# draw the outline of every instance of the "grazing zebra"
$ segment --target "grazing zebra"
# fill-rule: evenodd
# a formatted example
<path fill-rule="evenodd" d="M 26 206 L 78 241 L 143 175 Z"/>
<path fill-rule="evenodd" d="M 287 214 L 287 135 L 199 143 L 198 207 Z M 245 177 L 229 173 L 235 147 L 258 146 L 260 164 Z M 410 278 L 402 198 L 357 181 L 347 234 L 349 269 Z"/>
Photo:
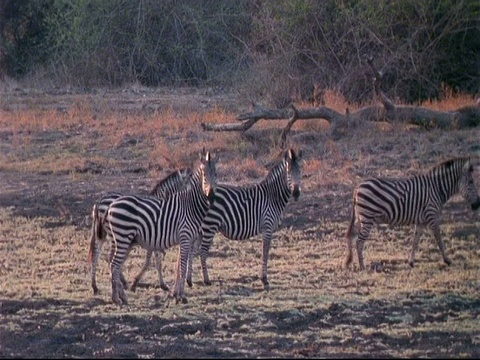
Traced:
<path fill-rule="evenodd" d="M 403 179 L 393 179 L 375 178 L 364 181 L 353 191 L 353 210 L 350 224 L 346 233 L 347 245 L 347 254 L 344 265 L 348 267 L 352 262 L 353 232 L 356 219 L 360 224 L 356 246 L 360 270 L 364 269 L 363 249 L 373 224 L 387 223 L 391 226 L 398 225 L 415 225 L 413 247 L 408 263 L 413 268 L 415 255 L 419 242 L 421 229 L 427 226 L 431 229 L 444 261 L 448 266 L 452 263 L 445 253 L 445 247 L 440 235 L 439 223 L 442 207 L 454 194 L 460 193 L 464 200 L 471 205 L 472 211 L 480 208 L 480 200 L 473 179 L 473 158 L 464 157 L 448 160 L 434 167 L 425 174 Z"/>
<path fill-rule="evenodd" d="M 269 172 L 265 179 L 258 184 L 242 187 L 222 184 L 218 184 L 214 196 L 214 201 L 207 214 L 201 228 L 201 244 L 200 255 L 204 281 L 205 285 L 211 285 L 206 262 L 209 250 L 215 234 L 219 232 L 229 239 L 238 240 L 244 240 L 262 233 L 263 238 L 263 259 L 261 277 L 265 291 L 270 287 L 267 278 L 267 266 L 270 246 L 273 234 L 280 224 L 282 215 L 291 195 L 297 201 L 300 193 L 302 151 L 295 153 L 292 148 L 283 153 L 281 159 Z M 187 277 L 188 286 L 192 284 L 192 270 L 190 265 Z"/>
<path fill-rule="evenodd" d="M 102 225 L 103 219 L 108 208 L 112 202 L 125 194 L 113 192 L 104 196 L 94 204 L 92 215 L 93 219 L 89 255 L 89 259 L 92 265 L 91 272 L 91 284 L 94 294 L 98 294 L 98 288 L 96 282 L 96 272 L 98 260 L 103 245 L 106 239 L 106 232 Z M 165 199 L 174 193 L 185 187 L 191 174 L 191 169 L 186 168 L 182 168 L 171 173 L 158 182 L 149 194 L 161 199 Z M 152 251 L 148 251 L 145 262 L 141 270 L 135 278 L 130 289 L 134 292 L 138 283 L 143 275 L 149 267 L 151 259 Z M 156 266 L 159 277 L 160 288 L 164 290 L 168 291 L 168 287 L 165 283 L 162 275 L 161 266 L 161 258 L 164 254 L 164 251 L 155 252 L 156 262 Z M 127 283 L 122 273 L 121 278 L 122 283 L 125 285 Z"/>
<path fill-rule="evenodd" d="M 173 194 L 164 200 L 149 196 L 123 196 L 112 202 L 107 211 L 104 221 L 105 229 L 114 238 L 115 247 L 111 259 L 112 301 L 118 305 L 127 304 L 127 298 L 124 288 L 121 283 L 121 268 L 133 245 L 139 245 L 147 250 L 154 251 L 166 250 L 176 244 L 180 244 L 175 285 L 171 296 L 178 301 L 187 302 L 184 293 L 184 287 L 187 264 L 191 246 L 200 231 L 201 224 L 211 204 L 216 185 L 216 169 L 215 162 L 209 153 L 204 150 L 199 161 L 195 166 L 186 189 Z"/>

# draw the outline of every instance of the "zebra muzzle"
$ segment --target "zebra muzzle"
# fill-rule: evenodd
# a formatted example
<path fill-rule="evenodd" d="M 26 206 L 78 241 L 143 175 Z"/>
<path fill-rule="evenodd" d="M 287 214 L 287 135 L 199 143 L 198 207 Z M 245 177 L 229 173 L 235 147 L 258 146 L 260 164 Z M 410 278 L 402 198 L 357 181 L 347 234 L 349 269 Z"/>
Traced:
<path fill-rule="evenodd" d="M 300 195 L 300 190 L 299 186 L 294 186 L 294 188 L 292 192 L 293 197 L 295 201 L 297 201 Z"/>
<path fill-rule="evenodd" d="M 471 209 L 474 211 L 476 211 L 480 206 L 480 198 L 472 204 L 471 205 Z"/>

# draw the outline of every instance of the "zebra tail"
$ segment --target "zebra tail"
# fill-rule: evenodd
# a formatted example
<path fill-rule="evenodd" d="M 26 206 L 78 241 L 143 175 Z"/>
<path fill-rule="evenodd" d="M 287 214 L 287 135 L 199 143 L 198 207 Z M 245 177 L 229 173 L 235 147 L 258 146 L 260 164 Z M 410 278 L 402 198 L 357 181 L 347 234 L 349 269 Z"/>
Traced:
<path fill-rule="evenodd" d="M 101 238 L 101 226 L 99 217 L 98 212 L 98 207 L 95 203 L 93 208 L 92 215 L 92 227 L 90 244 L 89 253 L 89 262 L 92 263 L 93 261 L 94 254 L 95 250 L 95 247 L 97 239 Z"/>
<path fill-rule="evenodd" d="M 352 238 L 354 225 L 355 221 L 355 204 L 352 209 L 351 216 L 351 218 L 349 226 L 346 233 L 346 238 L 347 238 L 349 242 L 351 238 Z"/>

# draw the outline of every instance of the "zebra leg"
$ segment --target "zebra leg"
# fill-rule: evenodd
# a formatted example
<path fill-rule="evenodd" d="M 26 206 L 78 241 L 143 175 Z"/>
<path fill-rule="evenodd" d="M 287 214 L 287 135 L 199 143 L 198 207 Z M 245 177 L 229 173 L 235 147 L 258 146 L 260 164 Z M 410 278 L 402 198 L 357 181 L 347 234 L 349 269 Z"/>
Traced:
<path fill-rule="evenodd" d="M 124 304 L 127 305 L 128 301 L 124 285 L 122 281 L 123 274 L 122 273 L 122 266 L 129 253 L 131 249 L 131 243 L 125 251 L 119 251 L 114 239 L 112 243 L 111 260 L 110 265 L 111 273 L 112 295 L 112 300 L 115 304 L 120 305 Z"/>
<path fill-rule="evenodd" d="M 346 237 L 347 245 L 347 253 L 344 262 L 344 268 L 348 268 L 352 262 L 353 258 L 353 234 L 355 219 L 355 209 L 353 209 L 352 214 L 351 220 L 345 236 Z"/>
<path fill-rule="evenodd" d="M 166 291 L 170 290 L 168 286 L 165 282 L 163 277 L 162 266 L 162 259 L 164 259 L 165 254 L 166 253 L 162 250 L 155 252 L 155 259 L 156 267 L 159 278 L 159 285 L 162 290 Z"/>
<path fill-rule="evenodd" d="M 264 290 L 269 290 L 269 283 L 267 277 L 267 266 L 269 255 L 269 249 L 270 251 L 272 232 L 269 230 L 263 232 L 263 252 L 262 271 L 260 275 L 262 283 L 264 284 Z"/>
<path fill-rule="evenodd" d="M 408 263 L 409 263 L 410 267 L 414 268 L 414 260 L 416 251 L 417 251 L 420 240 L 420 235 L 421 231 L 419 231 L 419 225 L 415 225 L 414 229 L 414 233 L 413 237 L 414 237 L 413 243 L 412 250 Z"/>
<path fill-rule="evenodd" d="M 177 263 L 177 267 L 176 278 L 173 293 L 169 296 L 175 299 L 176 303 L 187 303 L 187 300 L 184 294 L 184 288 L 186 275 L 187 265 L 190 249 L 190 239 L 184 239 L 180 241 L 180 246 L 178 258 Z"/>
<path fill-rule="evenodd" d="M 97 295 L 99 292 L 96 281 L 96 273 L 99 257 L 101 253 L 101 250 L 105 241 L 98 239 L 95 242 L 93 254 L 91 256 L 92 267 L 91 268 L 91 284 L 93 291 L 94 295 Z"/>
<path fill-rule="evenodd" d="M 446 254 L 445 250 L 445 246 L 443 241 L 441 237 L 439 226 L 437 221 L 435 221 L 432 225 L 432 230 L 436 241 L 440 251 L 443 258 L 444 263 L 448 265 L 451 265 L 452 261 L 450 260 Z"/>
<path fill-rule="evenodd" d="M 111 271 L 112 293 L 112 300 L 115 304 L 120 305 L 128 303 L 124 287 L 121 281 L 121 265 L 116 261 L 111 261 Z"/>
<path fill-rule="evenodd" d="M 195 238 L 190 250 L 188 261 L 187 275 L 186 280 L 189 287 L 193 286 L 192 278 L 193 268 L 193 260 L 196 255 L 197 255 L 201 239 L 199 234 Z"/>
<path fill-rule="evenodd" d="M 119 305 L 126 304 L 128 303 L 124 288 L 120 278 L 120 269 L 117 267 L 113 267 L 113 265 L 111 269 L 112 283 L 112 300 L 115 304 Z"/>
<path fill-rule="evenodd" d="M 364 245 L 365 240 L 368 238 L 370 232 L 373 225 L 373 223 L 367 222 L 362 222 L 361 225 L 356 243 L 357 254 L 359 263 L 359 267 L 363 272 L 364 268 L 365 270 L 363 253 Z"/>
<path fill-rule="evenodd" d="M 200 257 L 203 276 L 203 280 L 205 285 L 209 286 L 212 284 L 209 278 L 208 271 L 207 263 L 207 259 L 210 247 L 213 241 L 214 236 L 214 232 L 204 232 L 202 236 L 200 248 Z"/>
<path fill-rule="evenodd" d="M 116 248 L 113 239 L 112 239 L 110 252 L 109 261 L 111 263 L 115 255 Z M 122 271 L 121 270 L 119 275 L 120 277 L 120 281 L 122 284 L 123 288 L 127 289 L 128 287 L 128 283 Z"/>
<path fill-rule="evenodd" d="M 134 292 L 136 291 L 136 288 L 139 282 L 150 265 L 152 253 L 152 251 L 148 249 L 145 262 L 142 268 L 139 273 L 135 277 L 130 289 Z"/>

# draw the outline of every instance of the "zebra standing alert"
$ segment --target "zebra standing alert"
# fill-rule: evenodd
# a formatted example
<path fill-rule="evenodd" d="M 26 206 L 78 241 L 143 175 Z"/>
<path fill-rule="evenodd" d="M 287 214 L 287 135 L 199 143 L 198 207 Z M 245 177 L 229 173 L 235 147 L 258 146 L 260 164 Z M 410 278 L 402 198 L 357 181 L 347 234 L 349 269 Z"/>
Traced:
<path fill-rule="evenodd" d="M 449 266 L 452 261 L 446 256 L 444 243 L 440 235 L 440 215 L 443 205 L 455 194 L 460 193 L 464 200 L 471 205 L 472 211 L 480 208 L 480 200 L 473 179 L 473 158 L 465 157 L 448 160 L 439 164 L 425 174 L 403 179 L 393 179 L 375 178 L 364 181 L 353 191 L 353 210 L 350 224 L 346 233 L 347 247 L 347 254 L 344 265 L 348 267 L 352 261 L 353 233 L 355 220 L 360 224 L 356 246 L 360 270 L 364 270 L 363 247 L 374 224 L 385 223 L 391 225 L 414 225 L 414 238 L 412 251 L 408 261 L 410 266 L 413 267 L 415 254 L 419 244 L 421 228 L 427 227 L 431 229 L 444 261 Z"/>
<path fill-rule="evenodd" d="M 89 259 L 92 265 L 91 270 L 91 285 L 95 295 L 99 293 L 96 281 L 96 272 L 99 256 L 104 243 L 106 239 L 106 233 L 102 223 L 106 212 L 110 204 L 125 194 L 114 192 L 106 195 L 96 202 L 93 207 L 92 214 L 92 226 L 89 255 Z M 185 187 L 191 174 L 191 169 L 183 168 L 172 172 L 158 182 L 149 194 L 161 199 L 165 199 L 175 192 L 179 191 Z M 152 251 L 147 251 L 146 260 L 141 270 L 135 278 L 130 289 L 134 292 L 138 283 L 143 275 L 149 267 L 151 259 Z M 161 258 L 164 254 L 163 250 L 155 253 L 156 259 L 156 266 L 159 278 L 160 288 L 167 291 L 168 287 L 164 281 L 161 269 Z M 125 287 L 127 283 L 122 273 L 121 279 Z"/>
<path fill-rule="evenodd" d="M 198 234 L 203 220 L 213 199 L 216 183 L 216 173 L 215 162 L 209 153 L 204 150 L 199 161 L 195 166 L 186 189 L 173 194 L 164 200 L 149 196 L 123 196 L 112 202 L 107 211 L 104 221 L 106 230 L 114 238 L 115 248 L 111 260 L 112 301 L 118 305 L 127 304 L 127 298 L 124 288 L 121 283 L 121 268 L 133 245 L 138 245 L 151 251 L 165 250 L 176 244 L 180 244 L 175 285 L 171 296 L 177 300 L 185 302 L 184 291 L 186 268 L 191 246 Z"/>
<path fill-rule="evenodd" d="M 286 150 L 281 159 L 269 172 L 265 179 L 258 184 L 244 187 L 238 187 L 230 185 L 218 184 L 213 198 L 213 202 L 202 224 L 202 236 L 200 254 L 204 281 L 205 285 L 210 285 L 206 259 L 215 234 L 220 231 L 225 237 L 235 240 L 244 240 L 259 234 L 263 234 L 263 257 L 261 277 L 265 289 L 268 290 L 269 286 L 267 275 L 267 265 L 272 236 L 280 224 L 283 212 L 291 196 L 297 201 L 300 193 L 302 151 L 295 153 L 293 149 Z M 192 269 L 190 265 L 187 277 L 188 286 L 192 284 Z"/>

